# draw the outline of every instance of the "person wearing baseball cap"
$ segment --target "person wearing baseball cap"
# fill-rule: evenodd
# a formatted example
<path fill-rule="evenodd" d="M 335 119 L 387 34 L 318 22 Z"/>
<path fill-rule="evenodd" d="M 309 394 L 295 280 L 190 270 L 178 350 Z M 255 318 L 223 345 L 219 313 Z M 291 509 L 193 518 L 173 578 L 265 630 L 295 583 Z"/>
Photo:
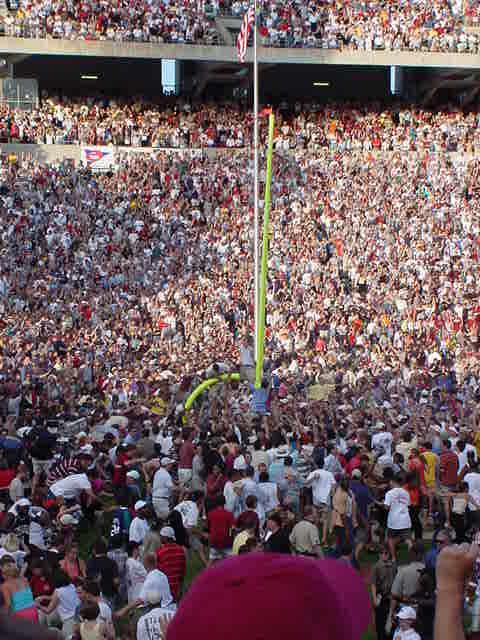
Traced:
<path fill-rule="evenodd" d="M 146 518 L 148 504 L 144 501 L 140 500 L 135 503 L 134 508 L 137 516 L 131 521 L 129 532 L 129 542 L 137 542 L 138 544 L 142 544 L 146 534 L 150 531 L 150 527 Z"/>
<path fill-rule="evenodd" d="M 168 457 L 163 457 L 161 460 L 161 467 L 156 471 L 153 479 L 152 494 L 152 503 L 157 517 L 161 520 L 166 520 L 170 510 L 170 501 L 174 487 L 174 482 L 170 472 L 175 461 Z"/>
<path fill-rule="evenodd" d="M 242 640 L 252 636 L 266 640 L 291 640 L 296 637 L 305 640 L 360 640 L 370 621 L 370 598 L 361 578 L 348 564 L 329 559 L 323 560 L 273 553 L 254 553 L 224 560 L 202 573 L 195 581 L 182 599 L 179 607 L 167 630 L 166 640 L 191 640 L 192 635 L 198 640 Z M 286 616 L 285 612 L 296 612 Z"/>
<path fill-rule="evenodd" d="M 139 501 L 141 498 L 141 491 L 138 483 L 141 477 L 139 472 L 135 469 L 127 472 L 126 477 L 126 487 L 129 494 L 131 497 L 133 503 L 134 500 Z"/>
<path fill-rule="evenodd" d="M 158 569 L 167 576 L 172 594 L 177 602 L 181 594 L 181 591 L 186 572 L 186 559 L 185 548 L 176 543 L 175 532 L 173 528 L 169 526 L 161 527 L 160 534 L 162 545 L 156 552 L 157 564 Z"/>
<path fill-rule="evenodd" d="M 417 618 L 415 609 L 410 606 L 402 606 L 397 616 L 399 624 L 393 636 L 393 640 L 421 640 L 421 636 L 414 630 L 413 626 Z"/>

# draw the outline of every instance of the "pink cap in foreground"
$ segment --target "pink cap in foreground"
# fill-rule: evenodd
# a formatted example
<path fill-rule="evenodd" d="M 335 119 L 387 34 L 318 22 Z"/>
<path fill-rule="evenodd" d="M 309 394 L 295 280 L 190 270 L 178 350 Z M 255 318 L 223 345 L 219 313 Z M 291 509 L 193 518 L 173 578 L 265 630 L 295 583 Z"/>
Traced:
<path fill-rule="evenodd" d="M 359 640 L 368 626 L 370 618 L 370 599 L 364 581 L 348 564 L 335 560 L 316 560 L 304 557 L 265 553 L 254 553 L 222 561 L 199 576 L 183 599 L 168 629 L 167 640 L 267 640 Z"/>

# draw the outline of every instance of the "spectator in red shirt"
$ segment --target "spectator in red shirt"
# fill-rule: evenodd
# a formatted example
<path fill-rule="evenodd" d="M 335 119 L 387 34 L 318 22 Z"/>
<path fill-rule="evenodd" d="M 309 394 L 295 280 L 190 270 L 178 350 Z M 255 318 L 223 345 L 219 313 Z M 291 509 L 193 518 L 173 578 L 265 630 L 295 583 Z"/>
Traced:
<path fill-rule="evenodd" d="M 117 456 L 114 468 L 113 479 L 113 483 L 116 490 L 126 487 L 126 475 L 129 470 L 144 461 L 142 458 L 134 459 L 135 451 L 135 445 L 131 444 L 120 444 L 117 450 Z"/>
<path fill-rule="evenodd" d="M 44 562 L 40 559 L 34 559 L 31 564 L 30 569 L 32 574 L 29 581 L 34 598 L 52 595 L 54 588 L 52 583 L 46 575 L 46 567 Z"/>
<path fill-rule="evenodd" d="M 232 553 L 232 546 L 233 540 L 232 531 L 235 521 L 233 514 L 229 511 L 225 509 L 225 497 L 221 494 L 216 500 L 216 505 L 208 514 L 208 522 L 210 538 L 210 564 L 217 560 L 220 560 L 229 557 Z"/>
<path fill-rule="evenodd" d="M 227 480 L 226 476 L 223 473 L 219 465 L 214 465 L 211 473 L 208 475 L 206 483 L 206 496 L 207 500 L 211 502 L 215 500 L 219 495 L 223 495 L 224 486 Z M 209 507 L 206 505 L 207 511 Z"/>
<path fill-rule="evenodd" d="M 156 551 L 157 563 L 157 568 L 167 576 L 172 594 L 177 602 L 180 598 L 183 582 L 186 572 L 186 565 L 185 548 L 175 542 L 175 533 L 172 527 L 167 526 L 160 529 L 161 547 Z"/>
<path fill-rule="evenodd" d="M 195 453 L 195 449 L 193 442 L 195 435 L 195 431 L 184 432 L 183 437 L 184 441 L 179 450 L 179 461 L 178 476 L 180 484 L 184 486 L 189 486 L 192 479 L 192 464 Z"/>
<path fill-rule="evenodd" d="M 354 469 L 360 468 L 361 464 L 360 451 L 357 447 L 352 447 L 351 451 L 353 455 L 348 462 L 346 466 L 345 470 L 350 478 Z"/>
<path fill-rule="evenodd" d="M 260 528 L 260 522 L 259 517 L 256 511 L 258 501 L 255 495 L 248 495 L 245 502 L 247 509 L 240 514 L 237 519 L 236 525 L 237 529 L 251 529 L 255 530 L 255 535 L 258 536 Z"/>
<path fill-rule="evenodd" d="M 447 522 L 450 518 L 450 503 L 449 494 L 456 488 L 458 479 L 458 469 L 459 465 L 458 456 L 451 449 L 451 444 L 450 440 L 446 439 L 442 441 L 442 451 L 440 455 L 440 469 L 439 473 L 440 485 L 440 494 L 446 512 Z"/>

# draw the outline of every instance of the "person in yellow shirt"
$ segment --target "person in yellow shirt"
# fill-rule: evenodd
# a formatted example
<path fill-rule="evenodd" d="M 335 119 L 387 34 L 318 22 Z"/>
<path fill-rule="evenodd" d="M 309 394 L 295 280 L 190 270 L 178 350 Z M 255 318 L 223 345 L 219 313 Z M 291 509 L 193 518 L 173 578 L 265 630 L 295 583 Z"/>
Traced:
<path fill-rule="evenodd" d="M 255 526 L 250 528 L 246 528 L 239 533 L 237 535 L 234 539 L 232 549 L 233 555 L 238 555 L 241 548 L 243 546 L 247 543 L 247 541 L 251 540 L 255 541 L 256 537 L 255 530 Z"/>
<path fill-rule="evenodd" d="M 422 452 L 421 456 L 425 462 L 425 468 L 424 473 L 428 499 L 428 512 L 427 517 L 431 515 L 432 511 L 433 499 L 437 485 L 439 462 L 439 457 L 432 450 L 432 443 L 427 441 L 424 445 L 425 452 Z"/>

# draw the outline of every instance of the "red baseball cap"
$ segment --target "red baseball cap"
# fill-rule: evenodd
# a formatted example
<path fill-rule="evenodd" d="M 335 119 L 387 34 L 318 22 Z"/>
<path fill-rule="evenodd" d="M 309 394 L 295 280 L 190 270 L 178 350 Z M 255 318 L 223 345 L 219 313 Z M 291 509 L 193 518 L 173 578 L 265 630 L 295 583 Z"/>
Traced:
<path fill-rule="evenodd" d="M 304 557 L 265 553 L 251 553 L 223 561 L 202 573 L 195 581 L 181 602 L 178 610 L 168 628 L 167 640 L 223 640 L 243 640 L 250 637 L 256 640 L 291 640 L 296 637 L 306 640 L 359 640 L 370 622 L 370 600 L 365 582 L 349 564 L 336 560 L 317 560 Z"/>

